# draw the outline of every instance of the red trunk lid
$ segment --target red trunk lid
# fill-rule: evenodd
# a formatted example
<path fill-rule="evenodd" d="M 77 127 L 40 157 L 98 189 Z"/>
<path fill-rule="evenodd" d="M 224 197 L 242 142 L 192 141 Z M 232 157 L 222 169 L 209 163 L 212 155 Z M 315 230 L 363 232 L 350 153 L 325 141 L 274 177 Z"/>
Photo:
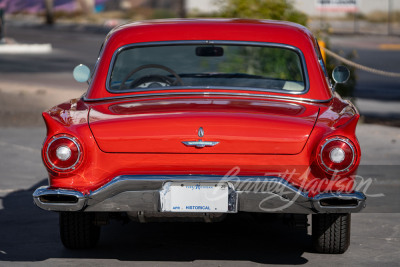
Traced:
<path fill-rule="evenodd" d="M 89 124 L 99 147 L 103 152 L 132 153 L 199 153 L 222 154 L 228 153 L 241 154 L 296 154 L 301 152 L 312 130 L 318 115 L 319 108 L 313 104 L 293 103 L 274 100 L 269 100 L 214 98 L 197 98 L 150 99 L 125 102 L 97 104 L 92 107 L 89 114 Z M 187 146 L 183 142 L 198 141 L 219 142 L 213 146 L 198 148 L 194 146 Z M 204 133 L 202 137 L 199 133 L 200 126 Z"/>

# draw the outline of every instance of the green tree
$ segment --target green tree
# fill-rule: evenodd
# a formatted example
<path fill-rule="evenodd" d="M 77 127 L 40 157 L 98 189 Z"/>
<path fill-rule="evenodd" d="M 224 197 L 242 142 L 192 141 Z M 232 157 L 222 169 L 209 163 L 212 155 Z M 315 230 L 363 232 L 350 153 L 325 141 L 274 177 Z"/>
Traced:
<path fill-rule="evenodd" d="M 280 20 L 291 21 L 306 26 L 307 22 L 307 16 L 303 13 L 295 9 L 293 5 L 291 0 L 217 0 L 216 2 L 221 7 L 221 11 L 218 15 L 222 17 L 239 18 L 267 19 Z"/>

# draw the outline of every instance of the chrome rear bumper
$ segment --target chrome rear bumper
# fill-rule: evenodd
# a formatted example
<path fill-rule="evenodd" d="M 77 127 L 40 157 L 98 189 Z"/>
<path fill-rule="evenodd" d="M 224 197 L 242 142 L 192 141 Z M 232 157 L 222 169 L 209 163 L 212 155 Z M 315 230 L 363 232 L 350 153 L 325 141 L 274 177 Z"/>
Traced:
<path fill-rule="evenodd" d="M 61 189 L 50 189 L 44 186 L 39 188 L 34 192 L 33 197 L 35 204 L 42 209 L 54 211 L 82 211 L 105 212 L 130 212 L 134 211 L 153 212 L 160 212 L 160 193 L 167 182 L 194 182 L 211 183 L 228 182 L 234 185 L 235 192 L 237 196 L 237 211 L 254 212 L 287 213 L 309 214 L 318 213 L 351 213 L 358 212 L 364 208 L 366 199 L 365 195 L 360 192 L 355 192 L 346 194 L 338 193 L 327 193 L 319 194 L 314 197 L 308 197 L 308 193 L 300 190 L 290 184 L 284 179 L 277 177 L 235 177 L 231 179 L 219 176 L 199 176 L 195 175 L 183 176 L 156 176 L 124 175 L 115 178 L 103 186 L 87 195 L 77 191 Z"/>

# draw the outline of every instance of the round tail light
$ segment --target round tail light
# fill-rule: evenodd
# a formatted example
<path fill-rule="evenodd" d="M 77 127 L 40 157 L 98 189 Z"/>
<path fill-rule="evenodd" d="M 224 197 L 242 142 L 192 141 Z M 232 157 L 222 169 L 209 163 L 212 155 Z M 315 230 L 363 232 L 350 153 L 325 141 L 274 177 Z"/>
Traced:
<path fill-rule="evenodd" d="M 82 157 L 82 149 L 79 143 L 76 138 L 68 135 L 57 135 L 50 139 L 44 148 L 44 158 L 46 163 L 49 168 L 61 172 L 66 172 L 74 170 L 80 162 Z"/>
<path fill-rule="evenodd" d="M 333 137 L 325 140 L 320 149 L 318 157 L 318 161 L 324 170 L 329 173 L 342 173 L 350 171 L 354 165 L 356 161 L 356 153 L 355 148 L 351 141 L 345 138 L 339 137 Z"/>

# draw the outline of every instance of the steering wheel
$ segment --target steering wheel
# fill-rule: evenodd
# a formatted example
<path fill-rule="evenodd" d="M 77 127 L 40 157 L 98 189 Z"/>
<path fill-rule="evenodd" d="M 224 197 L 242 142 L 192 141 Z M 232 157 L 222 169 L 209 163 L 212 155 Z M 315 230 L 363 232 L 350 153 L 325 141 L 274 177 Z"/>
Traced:
<path fill-rule="evenodd" d="M 150 75 L 142 77 L 136 81 L 132 84 L 131 84 L 130 88 L 134 88 L 142 84 L 152 82 L 161 83 L 165 83 L 169 85 L 167 86 L 176 85 L 183 85 L 183 82 L 180 76 L 173 70 L 172 69 L 162 65 L 156 64 L 147 64 L 138 67 L 131 71 L 122 81 L 119 90 L 126 89 L 125 83 L 132 75 L 141 70 L 149 68 L 156 68 L 164 70 L 170 73 L 175 77 L 175 81 L 174 81 L 170 78 L 166 76 L 158 75 Z"/>

